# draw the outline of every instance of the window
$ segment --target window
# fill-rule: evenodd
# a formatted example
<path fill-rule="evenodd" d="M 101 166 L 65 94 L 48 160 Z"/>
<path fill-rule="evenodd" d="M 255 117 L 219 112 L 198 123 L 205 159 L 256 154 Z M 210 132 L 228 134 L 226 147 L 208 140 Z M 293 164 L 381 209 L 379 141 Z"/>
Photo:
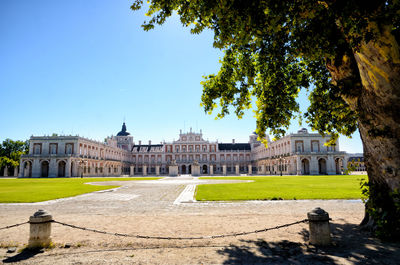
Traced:
<path fill-rule="evenodd" d="M 42 145 L 40 144 L 34 144 L 33 150 L 34 154 L 41 154 Z"/>
<path fill-rule="evenodd" d="M 50 150 L 50 154 L 57 154 L 57 145 L 55 142 L 54 144 L 50 144 L 49 148 Z"/>
<path fill-rule="evenodd" d="M 72 154 L 73 152 L 73 144 L 66 144 L 65 153 L 68 154 Z"/>
<path fill-rule="evenodd" d="M 312 140 L 311 143 L 311 148 L 312 150 L 310 151 L 315 152 L 319 152 L 319 141 L 315 140 Z"/>

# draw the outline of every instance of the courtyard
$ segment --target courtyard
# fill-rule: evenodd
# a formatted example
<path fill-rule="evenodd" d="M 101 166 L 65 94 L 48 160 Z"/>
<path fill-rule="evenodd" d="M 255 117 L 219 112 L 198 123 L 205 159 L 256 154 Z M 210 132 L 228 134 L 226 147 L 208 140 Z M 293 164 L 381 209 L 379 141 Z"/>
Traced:
<path fill-rule="evenodd" d="M 120 186 L 120 188 L 84 194 L 73 197 L 34 203 L 10 203 L 0 204 L 0 227 L 26 221 L 37 209 L 44 209 L 52 214 L 55 220 L 70 224 L 109 232 L 136 235 L 173 237 L 208 236 L 244 232 L 273 227 L 305 219 L 307 212 L 316 207 L 320 207 L 327 211 L 332 219 L 331 226 L 334 243 L 332 247 L 320 249 L 307 245 L 308 224 L 304 223 L 285 228 L 242 236 L 213 239 L 185 240 L 138 239 L 113 236 L 74 229 L 56 224 L 52 224 L 52 236 L 54 248 L 36 253 L 20 253 L 6 254 L 7 248 L 14 245 L 21 249 L 27 242 L 29 234 L 29 225 L 1 230 L 1 254 L 3 262 L 19 262 L 23 264 L 107 264 L 111 263 L 120 264 L 132 263 L 145 264 L 202 264 L 263 263 L 307 263 L 354 264 L 368 261 L 372 264 L 378 261 L 395 264 L 399 262 L 399 245 L 378 242 L 356 228 L 364 215 L 364 206 L 361 200 L 306 200 L 207 202 L 193 202 L 193 186 L 200 184 L 238 182 L 233 180 L 209 179 L 202 179 L 186 176 L 154 180 L 128 181 L 113 181 L 105 183 L 92 183 L 96 185 Z"/>

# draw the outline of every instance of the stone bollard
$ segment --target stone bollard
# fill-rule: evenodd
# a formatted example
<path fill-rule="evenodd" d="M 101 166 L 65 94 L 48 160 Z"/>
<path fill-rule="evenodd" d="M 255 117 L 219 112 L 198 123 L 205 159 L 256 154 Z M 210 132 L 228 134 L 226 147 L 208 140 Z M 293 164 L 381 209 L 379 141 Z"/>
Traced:
<path fill-rule="evenodd" d="M 318 207 L 307 213 L 308 218 L 309 222 L 309 227 L 310 233 L 309 240 L 310 244 L 314 245 L 323 246 L 329 245 L 331 242 L 330 230 L 329 221 L 329 214 L 321 208 Z"/>
<path fill-rule="evenodd" d="M 52 216 L 47 212 L 40 209 L 32 215 L 29 219 L 30 225 L 30 235 L 28 244 L 28 248 L 48 247 L 51 242 L 50 234 L 51 236 L 51 228 Z"/>

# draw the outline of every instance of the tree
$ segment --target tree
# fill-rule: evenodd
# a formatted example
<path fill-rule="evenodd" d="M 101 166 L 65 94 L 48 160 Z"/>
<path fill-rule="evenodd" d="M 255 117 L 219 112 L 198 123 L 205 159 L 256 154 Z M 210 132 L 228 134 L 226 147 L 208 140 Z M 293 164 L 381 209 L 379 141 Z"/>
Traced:
<path fill-rule="evenodd" d="M 162 25 L 167 18 L 176 13 L 184 26 L 190 27 L 192 34 L 198 34 L 207 28 L 214 32 L 214 46 L 225 51 L 219 72 L 204 77 L 202 103 L 206 112 L 211 113 L 219 102 L 220 110 L 217 116 L 221 118 L 229 113 L 229 106 L 233 106 L 237 116 L 241 118 L 244 110 L 250 108 L 252 97 L 256 97 L 257 134 L 263 139 L 267 130 L 278 137 L 283 135 L 294 117 L 301 116 L 296 98 L 301 89 L 308 89 L 310 106 L 304 116 L 311 127 L 320 133 L 331 135 L 332 143 L 337 139 L 339 133 L 349 136 L 358 128 L 363 142 L 365 160 L 369 178 L 369 198 L 366 217 L 381 237 L 400 237 L 400 114 L 400 60 L 399 49 L 400 1 L 330 0 L 323 1 L 303 0 L 282 1 L 278 0 L 263 1 L 231 0 L 208 1 L 204 0 L 191 1 L 181 0 L 151 0 L 146 14 L 150 18 L 142 25 L 145 30 L 150 30 L 157 24 Z M 131 7 L 134 11 L 142 8 L 144 1 L 136 0 Z"/>
<path fill-rule="evenodd" d="M 24 141 L 14 141 L 10 139 L 5 139 L 0 145 L 0 168 L 5 167 L 3 166 L 12 167 L 18 167 L 21 155 L 26 154 L 27 154 L 29 149 L 29 145 L 28 141 L 22 142 Z"/>

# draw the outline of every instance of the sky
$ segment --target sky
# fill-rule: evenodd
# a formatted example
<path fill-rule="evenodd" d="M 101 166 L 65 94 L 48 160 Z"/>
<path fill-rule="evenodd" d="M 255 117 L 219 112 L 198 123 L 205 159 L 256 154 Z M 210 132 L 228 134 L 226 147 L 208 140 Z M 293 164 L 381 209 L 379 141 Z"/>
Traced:
<path fill-rule="evenodd" d="M 101 141 L 106 137 L 118 133 L 124 121 L 135 142 L 156 142 L 178 140 L 180 128 L 184 131 L 202 131 L 205 140 L 224 142 L 247 142 L 256 125 L 253 111 L 249 110 L 242 119 L 238 119 L 233 113 L 223 119 L 215 120 L 216 112 L 208 116 L 200 106 L 202 76 L 217 73 L 222 52 L 212 47 L 213 35 L 209 30 L 199 35 L 190 34 L 189 29 L 183 27 L 175 15 L 164 24 L 146 33 L 140 26 L 146 19 L 145 10 L 133 11 L 129 8 L 133 0 L 71 0 L 67 1 L 51 0 L 1 0 L 0 8 L 0 141 L 9 138 L 16 140 L 26 140 L 31 136 L 50 135 L 54 133 L 66 135 L 78 135 Z M 362 153 L 362 145 L 358 131 L 350 138 L 340 136 L 340 149 L 352 153 Z M 309 104 L 305 93 L 301 93 L 299 100 L 303 113 Z M 288 133 L 296 132 L 300 127 L 296 120 L 289 129 Z M 302 126 L 310 129 L 304 121 Z"/>

